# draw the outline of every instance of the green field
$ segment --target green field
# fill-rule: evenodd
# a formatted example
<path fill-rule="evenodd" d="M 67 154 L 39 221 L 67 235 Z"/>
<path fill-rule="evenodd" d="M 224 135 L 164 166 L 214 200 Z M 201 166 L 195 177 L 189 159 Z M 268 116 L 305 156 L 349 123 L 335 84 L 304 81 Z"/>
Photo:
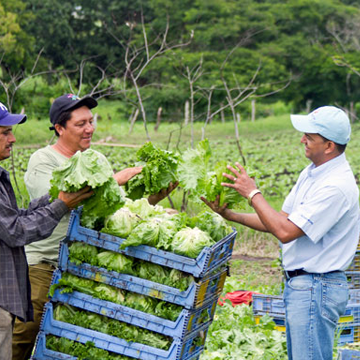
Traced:
<path fill-rule="evenodd" d="M 286 195 L 295 182 L 300 172 L 309 163 L 304 154 L 303 146 L 300 142 L 301 134 L 292 128 L 288 113 L 258 120 L 254 122 L 244 121 L 239 124 L 241 148 L 246 159 L 246 165 L 258 171 L 257 183 L 266 198 L 275 209 L 279 210 Z M 226 306 L 218 309 L 217 318 L 209 333 L 206 351 L 201 359 L 285 359 L 286 348 L 285 341 L 274 328 L 273 323 L 267 318 L 259 327 L 255 327 L 250 308 Z M 279 294 L 282 277 L 278 259 L 279 253 L 277 239 L 267 234 L 261 234 L 235 224 L 238 231 L 237 241 L 230 269 L 231 276 L 227 282 L 225 291 L 248 290 L 269 294 Z M 116 171 L 131 165 L 136 159 L 136 149 L 147 141 L 142 122 L 136 123 L 133 132 L 129 134 L 130 124 L 125 120 L 116 118 L 116 103 L 101 103 L 98 109 L 99 117 L 92 147 L 106 155 Z M 10 171 L 14 182 L 19 205 L 27 205 L 28 198 L 23 179 L 29 157 L 37 148 L 44 146 L 54 140 L 48 128 L 49 124 L 47 120 L 33 120 L 30 115 L 28 122 L 13 129 L 17 140 L 12 157 L 1 164 Z M 234 124 L 230 121 L 223 123 L 215 121 L 206 127 L 205 135 L 209 140 L 212 151 L 212 161 L 226 160 L 230 163 L 242 162 L 234 137 Z M 157 145 L 175 151 L 183 151 L 191 146 L 191 126 L 181 126 L 177 123 L 162 123 L 158 132 L 154 132 L 154 124 L 149 123 L 151 141 Z M 357 155 L 360 149 L 360 126 L 356 123 L 353 127 L 353 134 L 347 150 L 347 157 L 359 181 L 360 175 L 360 162 Z M 238 325 L 238 334 L 227 337 L 225 333 L 221 333 L 224 338 L 219 341 L 217 330 L 222 323 Z M 180 209 L 183 191 L 179 187 L 171 195 L 175 208 Z M 203 123 L 195 123 L 193 127 L 194 144 L 201 140 Z M 190 201 L 187 211 L 193 215 L 200 211 L 203 205 Z M 241 352 L 236 345 L 231 336 L 240 337 L 237 341 L 241 344 Z M 168 200 L 163 200 L 162 205 L 170 206 Z M 243 211 L 253 211 L 246 204 Z M 244 358 L 244 349 L 249 352 Z"/>

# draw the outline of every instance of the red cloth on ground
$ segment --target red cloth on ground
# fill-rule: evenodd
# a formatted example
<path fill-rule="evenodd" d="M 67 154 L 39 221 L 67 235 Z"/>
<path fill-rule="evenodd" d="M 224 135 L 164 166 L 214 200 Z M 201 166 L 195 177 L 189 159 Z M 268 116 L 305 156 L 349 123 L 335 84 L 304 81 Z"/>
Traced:
<path fill-rule="evenodd" d="M 226 295 L 219 298 L 218 303 L 221 306 L 223 306 L 226 299 L 230 300 L 233 306 L 235 306 L 241 304 L 245 304 L 250 305 L 252 301 L 252 294 L 256 293 L 257 292 L 239 290 L 239 291 L 230 292 L 226 294 Z"/>

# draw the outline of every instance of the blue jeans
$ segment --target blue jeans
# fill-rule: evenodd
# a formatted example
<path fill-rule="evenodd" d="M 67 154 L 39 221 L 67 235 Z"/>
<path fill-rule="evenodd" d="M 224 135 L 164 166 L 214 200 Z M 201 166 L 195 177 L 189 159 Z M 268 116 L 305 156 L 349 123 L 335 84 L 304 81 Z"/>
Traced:
<path fill-rule="evenodd" d="M 287 280 L 285 286 L 284 295 L 283 293 L 286 315 L 286 330 L 288 354 L 288 360 L 332 360 L 332 356 L 335 331 L 339 317 L 344 314 L 348 299 L 348 288 L 346 276 L 343 272 L 332 272 L 334 273 L 301 275 Z"/>

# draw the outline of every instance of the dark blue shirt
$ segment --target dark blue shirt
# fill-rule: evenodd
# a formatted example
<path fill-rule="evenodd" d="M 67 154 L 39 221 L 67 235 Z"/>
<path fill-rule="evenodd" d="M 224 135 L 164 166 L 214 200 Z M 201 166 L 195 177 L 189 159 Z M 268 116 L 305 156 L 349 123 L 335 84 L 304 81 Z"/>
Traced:
<path fill-rule="evenodd" d="M 52 232 L 61 219 L 69 210 L 63 201 L 57 199 L 49 204 L 49 195 L 45 195 L 38 199 L 31 201 L 28 209 L 19 209 L 17 205 L 15 195 L 10 180 L 8 172 L 0 167 L 0 307 L 11 313 L 23 321 L 33 320 L 33 310 L 31 302 L 31 292 L 28 274 L 28 266 L 24 249 L 24 245 L 48 237 Z"/>

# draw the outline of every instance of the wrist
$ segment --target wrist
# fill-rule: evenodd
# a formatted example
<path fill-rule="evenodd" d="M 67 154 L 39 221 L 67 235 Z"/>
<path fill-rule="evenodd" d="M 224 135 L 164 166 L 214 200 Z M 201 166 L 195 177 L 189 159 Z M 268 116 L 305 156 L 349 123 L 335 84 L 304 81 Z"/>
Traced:
<path fill-rule="evenodd" d="M 252 190 L 249 194 L 247 198 L 248 199 L 248 203 L 251 207 L 252 205 L 252 201 L 255 195 L 260 194 L 261 194 L 261 191 L 259 189 L 256 189 Z"/>

